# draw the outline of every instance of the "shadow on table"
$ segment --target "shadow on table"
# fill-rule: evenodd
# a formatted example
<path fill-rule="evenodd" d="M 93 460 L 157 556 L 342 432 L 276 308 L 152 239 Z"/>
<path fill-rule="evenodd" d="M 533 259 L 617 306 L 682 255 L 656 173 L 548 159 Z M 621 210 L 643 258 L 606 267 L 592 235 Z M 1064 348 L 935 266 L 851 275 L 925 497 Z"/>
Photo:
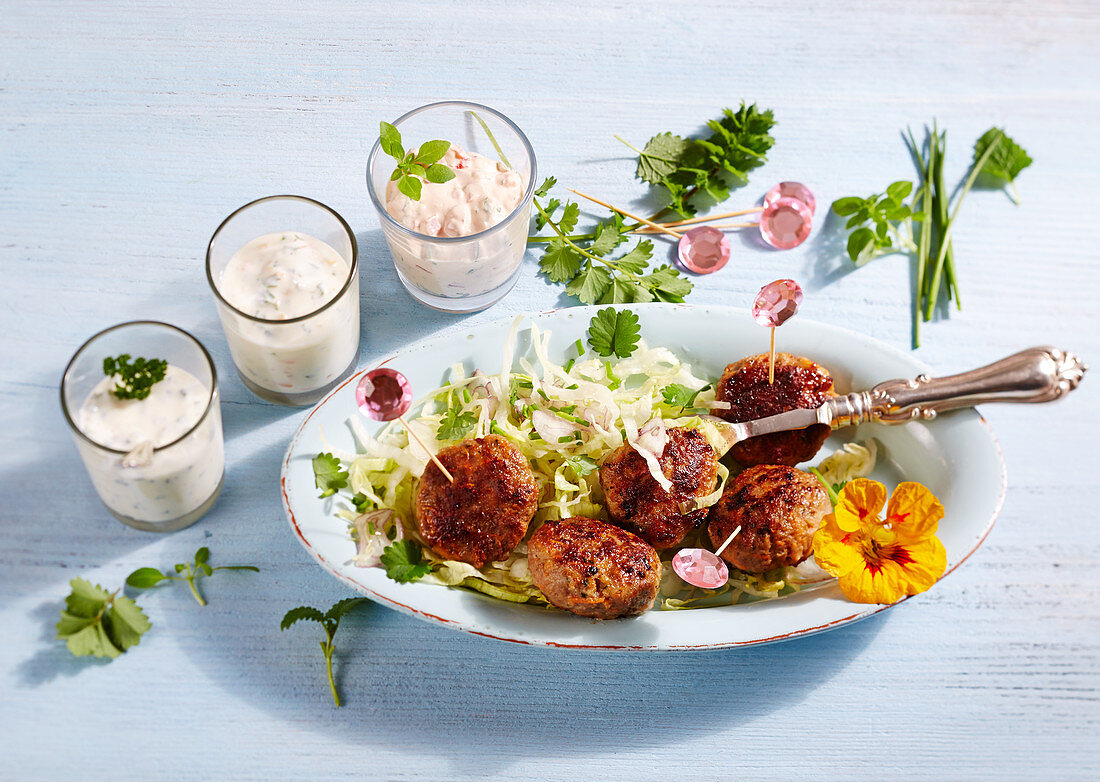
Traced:
<path fill-rule="evenodd" d="M 283 633 L 264 635 L 265 648 L 246 651 L 228 634 L 200 639 L 190 632 L 177 640 L 198 666 L 231 695 L 270 712 L 298 728 L 368 746 L 397 748 L 451 758 L 455 771 L 467 773 L 480 767 L 487 747 L 510 747 L 515 759 L 605 754 L 610 737 L 631 736 L 630 751 L 685 741 L 714 725 L 757 721 L 798 702 L 857 658 L 882 626 L 883 614 L 829 633 L 761 647 L 682 653 L 564 651 L 504 643 L 437 628 L 371 604 L 346 617 L 337 636 L 336 675 L 345 708 L 334 708 L 323 674 L 323 662 L 316 643 L 323 636 L 320 627 L 302 623 Z M 276 627 L 282 614 L 265 617 L 264 626 Z M 324 608 L 336 597 L 317 597 L 313 604 Z"/>

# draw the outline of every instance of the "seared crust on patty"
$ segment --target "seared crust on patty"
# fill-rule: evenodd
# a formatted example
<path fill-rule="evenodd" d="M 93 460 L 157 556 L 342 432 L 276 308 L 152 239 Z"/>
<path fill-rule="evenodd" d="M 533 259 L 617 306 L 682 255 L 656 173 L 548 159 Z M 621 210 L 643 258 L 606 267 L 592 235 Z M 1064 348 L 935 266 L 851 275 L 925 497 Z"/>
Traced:
<path fill-rule="evenodd" d="M 699 430 L 682 427 L 668 429 L 668 443 L 658 458 L 663 474 L 672 482 L 672 491 L 666 491 L 654 480 L 643 457 L 629 445 L 624 445 L 608 457 L 601 465 L 599 475 L 609 515 L 614 522 L 634 532 L 659 550 L 677 546 L 689 531 L 703 522 L 707 514 L 706 508 L 683 513 L 681 503 L 700 498 L 714 491 L 717 479 L 717 454 Z"/>
<path fill-rule="evenodd" d="M 652 606 L 658 593 L 661 575 L 661 563 L 656 551 L 636 535 L 603 521 L 578 517 L 544 523 L 528 541 L 528 565 L 534 582 L 553 605 L 578 615 L 600 619 L 608 619 L 641 613 Z"/>
<path fill-rule="evenodd" d="M 812 554 L 812 538 L 823 517 L 833 511 L 827 492 L 815 476 L 785 465 L 758 465 L 746 469 L 729 482 L 718 502 L 710 510 L 708 533 L 713 546 L 720 546 L 738 525 L 742 529 L 722 553 L 723 559 L 746 573 L 762 573 L 774 568 L 796 565 Z"/>
<path fill-rule="evenodd" d="M 439 556 L 468 563 L 479 568 L 490 562 L 504 560 L 522 539 L 538 506 L 539 488 L 526 458 L 508 441 L 496 434 L 482 438 L 469 439 L 439 451 L 437 457 L 455 478 L 451 484 L 433 462 L 428 464 L 417 488 L 414 509 L 422 538 Z"/>
<path fill-rule="evenodd" d="M 768 384 L 768 353 L 751 356 L 727 366 L 716 388 L 716 400 L 731 404 L 730 410 L 714 410 L 717 416 L 734 423 L 744 422 L 801 408 L 817 408 L 832 394 L 833 382 L 827 370 L 807 358 L 776 352 L 774 384 Z M 825 424 L 816 424 L 805 429 L 768 434 L 750 438 L 734 445 L 730 453 L 740 465 L 773 464 L 794 465 L 812 458 L 822 446 L 830 431 Z"/>

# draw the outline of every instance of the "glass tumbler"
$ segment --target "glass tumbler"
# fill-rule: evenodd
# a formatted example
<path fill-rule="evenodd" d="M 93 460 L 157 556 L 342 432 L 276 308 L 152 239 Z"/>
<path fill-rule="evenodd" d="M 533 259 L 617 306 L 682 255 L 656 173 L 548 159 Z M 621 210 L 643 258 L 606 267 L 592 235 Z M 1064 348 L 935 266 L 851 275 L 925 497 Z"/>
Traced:
<path fill-rule="evenodd" d="M 218 227 L 210 241 L 206 257 L 206 271 L 234 363 L 242 382 L 259 397 L 273 403 L 296 406 L 314 404 L 354 370 L 359 356 L 360 320 L 358 247 L 351 229 L 338 213 L 318 201 L 295 195 L 278 195 L 259 199 L 237 209 Z M 347 264 L 348 274 L 337 294 L 313 311 L 284 319 L 269 319 L 245 312 L 232 304 L 223 287 L 223 275 L 234 254 L 252 240 L 270 234 L 289 232 L 308 235 L 330 246 Z M 254 286 L 261 287 L 263 282 L 257 278 Z"/>
<path fill-rule="evenodd" d="M 441 139 L 507 165 L 519 174 L 524 184 L 524 195 L 515 209 L 499 223 L 473 235 L 457 237 L 436 237 L 415 232 L 392 217 L 386 210 L 386 193 L 395 165 L 395 160 L 384 153 L 376 139 L 367 163 L 367 180 L 370 197 L 379 214 L 382 229 L 400 281 L 414 298 L 430 307 L 444 312 L 465 313 L 485 309 L 505 296 L 515 284 L 526 247 L 537 168 L 534 152 L 526 136 L 509 118 L 491 108 L 473 103 L 449 101 L 430 104 L 406 113 L 393 123 L 401 133 L 403 146 L 410 150 L 429 140 Z M 483 128 L 479 118 L 489 128 L 491 135 Z"/>
<path fill-rule="evenodd" d="M 60 390 L 61 406 L 92 483 L 105 506 L 120 521 L 134 528 L 150 531 L 173 531 L 192 525 L 210 509 L 220 493 L 224 478 L 224 453 L 219 394 L 215 366 L 206 349 L 189 333 L 169 324 L 152 321 L 136 321 L 117 325 L 92 336 L 73 356 L 63 374 Z M 94 422 L 93 395 L 108 396 L 115 383 L 104 375 L 104 358 L 124 355 L 167 360 L 170 372 L 181 370 L 189 375 L 184 384 L 166 376 L 160 391 L 155 384 L 146 400 L 125 400 L 115 406 L 115 413 L 125 416 L 137 413 L 135 406 L 150 405 L 148 417 L 139 415 L 144 421 L 162 421 L 176 415 L 173 431 L 183 431 L 178 437 L 160 445 L 149 441 L 126 450 L 101 443 L 106 417 Z M 185 406 L 181 400 L 198 386 L 203 394 Z"/>

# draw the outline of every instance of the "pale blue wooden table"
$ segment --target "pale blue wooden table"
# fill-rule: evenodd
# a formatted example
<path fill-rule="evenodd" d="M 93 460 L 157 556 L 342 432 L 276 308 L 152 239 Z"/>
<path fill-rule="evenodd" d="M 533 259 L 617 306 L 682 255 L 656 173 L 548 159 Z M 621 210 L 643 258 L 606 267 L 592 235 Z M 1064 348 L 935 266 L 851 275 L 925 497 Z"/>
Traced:
<path fill-rule="evenodd" d="M 510 645 L 448 631 L 376 606 L 348 618 L 338 637 L 338 676 L 347 707 L 334 710 L 324 684 L 315 628 L 277 629 L 284 610 L 299 603 L 325 605 L 347 594 L 293 541 L 275 483 L 286 442 L 305 412 L 260 403 L 236 379 L 201 267 L 206 241 L 223 216 L 252 198 L 285 191 L 319 198 L 350 220 L 362 247 L 363 362 L 433 332 L 562 304 L 561 289 L 539 277 L 533 253 L 512 295 L 488 311 L 463 319 L 416 306 L 398 284 L 367 197 L 362 170 L 379 121 L 445 97 L 485 102 L 513 117 L 532 139 L 542 172 L 617 202 L 645 206 L 630 157 L 612 134 L 643 142 L 656 131 L 697 132 L 701 122 L 743 99 L 774 109 L 778 122 L 770 160 L 729 203 L 748 206 L 780 179 L 800 179 L 815 189 L 821 215 L 836 196 L 872 191 L 913 173 L 898 131 L 936 118 L 949 132 L 948 178 L 961 177 L 975 136 L 1001 123 L 1037 160 L 1019 179 L 1022 207 L 995 193 L 972 193 L 955 234 L 965 311 L 928 327 L 918 356 L 942 373 L 965 369 L 1033 344 L 1054 343 L 1100 363 L 1100 234 L 1094 200 L 1100 189 L 1100 9 L 1092 2 L 765 3 L 290 3 L 274 11 L 263 3 L 3 3 L 5 41 L 0 58 L 0 259 L 4 276 L 0 536 L 0 779 L 339 778 L 421 779 L 1093 778 L 1100 772 L 1100 608 L 1097 377 L 1057 406 L 986 408 L 1008 462 L 1009 490 L 1002 517 L 982 549 L 931 592 L 855 626 L 774 646 L 688 654 L 571 653 Z M 112 520 L 97 501 L 59 411 L 56 388 L 64 364 L 81 341 L 106 325 L 135 318 L 161 318 L 194 332 L 213 353 L 221 376 L 229 479 L 215 510 L 191 529 L 163 537 L 131 530 Z M 863 331 L 908 350 L 909 278 L 905 259 L 887 257 L 855 272 L 841 256 L 838 225 L 820 220 L 805 246 L 779 254 L 736 239 L 729 268 L 699 282 L 691 301 L 745 306 L 761 282 L 792 275 L 807 285 L 805 316 Z M 165 589 L 140 598 L 155 625 L 138 647 L 111 663 L 71 657 L 52 632 L 70 577 L 117 585 L 134 567 L 178 562 L 205 543 L 218 561 L 256 563 L 263 573 L 208 580 L 209 607 L 200 610 L 184 589 Z"/>

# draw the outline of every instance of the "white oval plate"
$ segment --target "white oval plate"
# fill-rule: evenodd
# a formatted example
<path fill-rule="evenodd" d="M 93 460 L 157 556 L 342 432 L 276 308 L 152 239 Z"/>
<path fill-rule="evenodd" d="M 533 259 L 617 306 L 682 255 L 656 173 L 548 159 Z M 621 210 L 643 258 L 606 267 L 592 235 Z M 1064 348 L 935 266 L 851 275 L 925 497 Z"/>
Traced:
<path fill-rule="evenodd" d="M 355 550 L 343 521 L 332 515 L 326 501 L 319 500 L 311 465 L 312 457 L 329 447 L 355 450 L 347 419 L 357 414 L 354 399 L 358 373 L 330 393 L 303 422 L 291 441 L 282 466 L 282 499 L 294 534 L 323 568 L 354 589 L 383 604 L 445 626 L 501 640 L 566 648 L 625 650 L 681 650 L 717 648 L 771 642 L 834 628 L 884 610 L 888 606 L 855 604 L 846 600 L 835 583 L 775 600 L 707 609 L 675 611 L 651 610 L 638 617 L 601 622 L 546 608 L 502 602 L 470 591 L 422 583 L 399 584 L 388 579 L 380 568 L 358 568 L 347 563 Z M 947 551 L 947 572 L 951 572 L 984 541 L 1002 505 L 1005 488 L 1004 460 L 992 429 L 975 410 L 962 410 L 928 422 L 912 422 L 899 426 L 867 425 L 833 434 L 819 457 L 847 441 L 876 437 L 882 446 L 874 477 L 893 487 L 900 479 L 918 481 L 931 488 L 947 509 L 938 534 Z M 664 345 L 692 364 L 698 377 L 717 377 L 727 363 L 767 349 L 767 332 L 740 309 L 685 305 L 645 304 L 630 306 L 640 317 L 643 338 L 650 345 Z M 795 317 L 779 332 L 781 350 L 807 356 L 830 369 L 838 392 L 866 389 L 886 379 L 912 377 L 929 370 L 914 358 L 863 335 Z M 402 349 L 387 362 L 407 375 L 417 395 L 442 384 L 450 366 L 458 361 L 491 374 L 499 372 L 504 341 L 511 319 L 427 339 Z M 585 332 L 596 307 L 573 307 L 528 316 L 541 330 L 552 330 L 551 358 L 557 360 Z"/>

